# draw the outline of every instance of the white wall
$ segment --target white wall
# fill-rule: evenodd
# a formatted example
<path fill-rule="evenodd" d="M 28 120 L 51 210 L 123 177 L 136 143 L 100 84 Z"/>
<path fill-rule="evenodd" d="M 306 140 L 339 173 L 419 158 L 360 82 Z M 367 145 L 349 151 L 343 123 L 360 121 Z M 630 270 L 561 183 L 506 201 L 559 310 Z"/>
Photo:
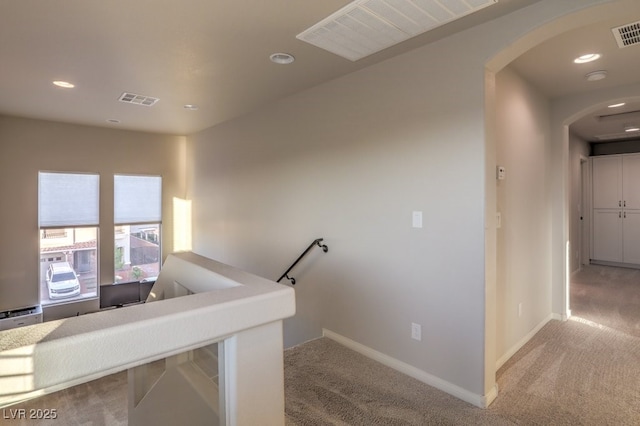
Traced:
<path fill-rule="evenodd" d="M 193 177 L 194 227 L 194 250 L 275 280 L 315 237 L 324 237 L 330 249 L 326 255 L 317 249 L 291 274 L 297 278 L 297 316 L 284 325 L 287 346 L 320 336 L 322 326 L 463 387 L 483 393 L 478 375 L 482 365 L 483 329 L 484 258 L 484 164 L 476 160 L 483 157 L 482 68 L 470 69 L 467 64 L 444 64 L 440 67 L 420 56 L 409 55 L 305 92 L 246 117 L 210 129 L 190 138 Z M 424 229 L 411 229 L 411 215 L 414 210 L 424 211 Z M 410 322 L 422 324 L 422 343 L 410 339 Z M 457 83 L 458 95 L 453 97 L 446 86 L 435 82 L 444 80 Z M 427 73 L 436 78 L 430 83 L 423 81 Z"/>
<path fill-rule="evenodd" d="M 163 254 L 171 253 L 173 244 L 172 197 L 184 197 L 185 191 L 184 165 L 185 137 L 180 137 L 74 125 L 0 116 L 0 180 L 2 237 L 0 243 L 0 311 L 25 307 L 28 301 L 38 303 L 39 276 L 38 217 L 38 170 L 61 171 L 95 172 L 100 174 L 100 221 L 99 236 L 100 262 L 99 266 L 100 284 L 112 283 L 114 271 L 113 186 L 113 173 L 159 174 L 163 176 Z M 48 306 L 44 313 L 46 320 L 97 310 L 100 304 L 95 299 L 88 302 Z"/>
<path fill-rule="evenodd" d="M 553 18 L 603 1 L 542 1 L 518 12 L 285 99 L 246 116 L 206 130 L 189 138 L 190 195 L 194 203 L 194 247 L 197 252 L 275 279 L 315 237 L 325 237 L 330 253 L 315 252 L 295 271 L 298 315 L 285 326 L 287 346 L 318 336 L 322 326 L 400 360 L 477 395 L 485 395 L 493 387 L 495 359 L 486 360 L 485 345 L 496 345 L 491 339 L 492 320 L 484 309 L 496 283 L 485 282 L 485 262 L 490 264 L 496 253 L 485 253 L 485 236 L 495 232 L 492 214 L 485 218 L 487 170 L 495 165 L 494 155 L 485 151 L 485 136 L 493 132 L 485 127 L 485 63 L 494 56 L 491 70 L 497 71 L 527 47 L 572 27 L 564 24 L 542 29 Z M 549 288 L 532 297 L 536 317 L 543 304 L 549 309 Z M 424 229 L 411 229 L 411 211 L 424 211 Z M 410 340 L 410 322 L 423 324 L 423 342 Z M 527 264 L 528 270 L 542 269 L 539 274 L 549 279 L 549 264 Z M 535 29 L 536 36 L 516 44 L 522 36 Z M 531 174 L 546 166 L 537 163 Z M 543 234 L 536 246 L 545 245 Z"/>
<path fill-rule="evenodd" d="M 549 101 L 535 88 L 509 67 L 496 74 L 496 111 L 497 163 L 506 168 L 506 179 L 497 181 L 497 210 L 501 213 L 502 223 L 497 232 L 497 290 L 496 353 L 500 364 L 518 349 L 518 344 L 524 336 L 549 317 L 551 310 L 551 234 L 549 161 L 550 149 L 550 116 Z"/>

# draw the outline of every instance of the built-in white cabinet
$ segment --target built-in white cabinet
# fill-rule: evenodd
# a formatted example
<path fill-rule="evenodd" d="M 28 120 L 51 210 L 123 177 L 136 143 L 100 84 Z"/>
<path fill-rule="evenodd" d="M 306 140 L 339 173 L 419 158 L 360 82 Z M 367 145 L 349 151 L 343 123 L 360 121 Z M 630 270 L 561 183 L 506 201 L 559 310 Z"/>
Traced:
<path fill-rule="evenodd" d="M 592 243 L 591 257 L 592 261 L 633 264 L 640 265 L 640 154 L 627 154 L 596 157 L 592 157 Z"/>
<path fill-rule="evenodd" d="M 622 262 L 623 257 L 622 228 L 621 211 L 602 209 L 594 209 L 592 217 L 593 219 L 593 230 L 592 235 L 593 239 L 592 250 L 592 260 L 606 261 L 611 262 Z"/>
<path fill-rule="evenodd" d="M 623 263 L 640 264 L 640 210 L 628 210 L 623 211 L 623 234 L 622 238 L 623 244 Z"/>
<path fill-rule="evenodd" d="M 622 177 L 623 199 L 623 208 L 635 210 L 640 210 L 640 155 L 635 154 L 633 155 L 626 155 L 622 156 L 622 164 L 623 172 Z"/>

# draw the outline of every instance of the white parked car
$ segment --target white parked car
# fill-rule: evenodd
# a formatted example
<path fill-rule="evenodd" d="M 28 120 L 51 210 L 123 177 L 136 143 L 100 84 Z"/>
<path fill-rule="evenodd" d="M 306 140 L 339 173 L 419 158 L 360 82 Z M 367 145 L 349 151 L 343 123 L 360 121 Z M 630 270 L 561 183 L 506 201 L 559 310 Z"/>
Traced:
<path fill-rule="evenodd" d="M 80 284 L 75 272 L 71 267 L 68 262 L 57 262 L 49 265 L 46 276 L 46 279 L 48 290 L 50 300 L 73 297 L 80 294 Z"/>

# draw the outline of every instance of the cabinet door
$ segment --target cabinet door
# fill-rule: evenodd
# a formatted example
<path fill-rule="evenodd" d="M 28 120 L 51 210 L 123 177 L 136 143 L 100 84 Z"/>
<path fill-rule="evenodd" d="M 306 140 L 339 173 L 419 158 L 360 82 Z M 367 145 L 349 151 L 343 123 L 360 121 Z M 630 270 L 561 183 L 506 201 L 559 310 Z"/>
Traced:
<path fill-rule="evenodd" d="M 592 259 L 597 260 L 615 262 L 623 262 L 622 225 L 621 210 L 593 210 L 593 236 Z"/>
<path fill-rule="evenodd" d="M 623 193 L 622 197 L 625 209 L 640 209 L 640 155 L 626 155 L 622 157 L 622 185 Z"/>
<path fill-rule="evenodd" d="M 627 263 L 640 264 L 640 210 L 623 211 L 623 262 Z"/>
<path fill-rule="evenodd" d="M 621 207 L 622 195 L 622 160 L 620 156 L 603 156 L 601 157 L 593 157 L 592 162 L 593 203 L 593 208 L 598 209 L 613 209 Z"/>

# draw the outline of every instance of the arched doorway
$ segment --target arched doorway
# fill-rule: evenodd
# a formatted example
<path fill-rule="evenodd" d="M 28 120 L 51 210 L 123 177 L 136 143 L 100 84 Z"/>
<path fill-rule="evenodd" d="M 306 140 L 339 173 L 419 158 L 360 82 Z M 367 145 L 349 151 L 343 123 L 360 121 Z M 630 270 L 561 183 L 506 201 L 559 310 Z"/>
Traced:
<path fill-rule="evenodd" d="M 569 307 L 569 292 L 572 252 L 571 219 L 571 180 L 569 162 L 569 125 L 585 114 L 600 107 L 613 99 L 619 99 L 640 95 L 640 87 L 631 88 L 627 87 L 586 94 L 582 92 L 549 101 L 550 112 L 548 141 L 549 219 L 545 232 L 549 233 L 550 269 L 549 284 L 540 284 L 548 294 L 550 309 L 549 316 L 545 319 L 538 311 L 537 325 L 526 324 L 533 329 L 528 333 L 519 329 L 500 350 L 491 346 L 499 344 L 505 332 L 504 322 L 513 318 L 517 318 L 526 313 L 526 301 L 522 302 L 514 297 L 505 301 L 500 295 L 500 268 L 503 261 L 500 257 L 500 231 L 496 229 L 496 234 L 487 233 L 487 253 L 486 276 L 487 287 L 485 357 L 485 383 L 489 383 L 497 368 L 495 360 L 502 363 L 525 344 L 545 322 L 552 318 L 565 319 L 571 315 Z M 512 45 L 496 55 L 487 63 L 487 144 L 487 200 L 486 213 L 489 218 L 499 212 L 500 188 L 490 171 L 498 167 L 499 147 L 495 140 L 500 117 L 496 117 L 496 76 L 518 57 L 536 46 L 548 41 L 561 34 L 614 17 L 623 17 L 629 13 L 629 6 L 638 11 L 638 5 L 627 1 L 613 1 L 606 4 L 592 6 L 583 10 L 568 14 L 526 34 Z M 520 268 L 534 268 L 536 259 L 521 259 Z M 538 290 L 531 285 L 524 290 L 534 291 Z M 501 214 L 502 220 L 508 220 L 506 216 Z M 528 297 L 524 294 L 517 297 Z"/>

